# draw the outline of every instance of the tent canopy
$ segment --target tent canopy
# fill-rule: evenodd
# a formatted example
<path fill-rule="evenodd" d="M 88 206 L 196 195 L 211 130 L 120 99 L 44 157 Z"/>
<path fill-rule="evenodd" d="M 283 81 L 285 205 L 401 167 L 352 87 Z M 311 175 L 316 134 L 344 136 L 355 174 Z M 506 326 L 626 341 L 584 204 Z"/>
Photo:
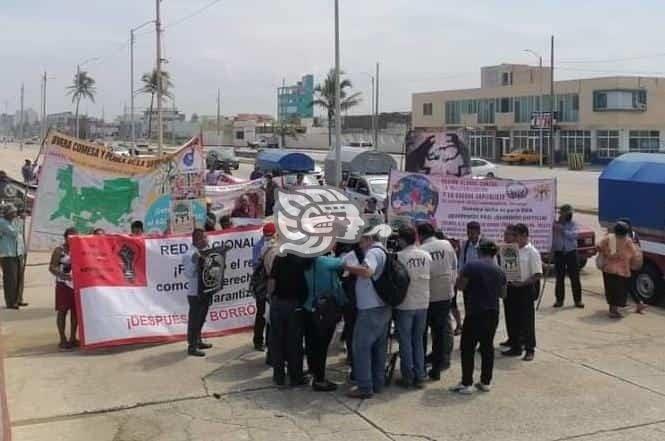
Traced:
<path fill-rule="evenodd" d="M 630 219 L 633 226 L 638 230 L 665 233 L 665 154 L 629 153 L 621 156 L 612 161 L 604 170 L 599 179 L 599 218 L 601 222 L 607 224 L 612 223 L 623 217 Z"/>
<path fill-rule="evenodd" d="M 303 153 L 291 152 L 279 149 L 264 150 L 259 153 L 256 158 L 256 166 L 261 170 L 268 172 L 272 172 L 279 171 L 280 173 L 291 172 L 308 172 L 314 170 L 315 166 L 314 160 L 309 156 Z"/>
<path fill-rule="evenodd" d="M 388 174 L 392 168 L 397 169 L 397 164 L 391 155 L 365 148 L 343 146 L 341 151 L 342 165 L 342 172 L 350 174 L 370 175 L 375 174 Z M 326 182 L 333 185 L 338 185 L 335 181 L 335 151 L 331 150 L 326 157 L 325 162 L 325 174 Z"/>

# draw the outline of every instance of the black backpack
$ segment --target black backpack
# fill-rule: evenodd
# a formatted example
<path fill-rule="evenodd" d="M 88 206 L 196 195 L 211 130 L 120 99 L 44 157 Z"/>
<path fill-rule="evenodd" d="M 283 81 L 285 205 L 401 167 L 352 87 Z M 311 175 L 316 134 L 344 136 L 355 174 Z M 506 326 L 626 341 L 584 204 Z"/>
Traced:
<path fill-rule="evenodd" d="M 378 295 L 384 303 L 392 307 L 398 307 L 405 299 L 410 282 L 410 278 L 406 266 L 398 260 L 397 253 L 387 251 L 381 247 L 372 247 L 380 249 L 386 256 L 385 262 L 383 270 L 378 279 L 371 278 L 374 287 Z"/>
<path fill-rule="evenodd" d="M 250 280 L 249 289 L 253 296 L 258 300 L 262 300 L 266 299 L 267 295 L 267 287 L 268 275 L 265 269 L 264 260 L 262 256 L 257 263 L 255 267 Z"/>

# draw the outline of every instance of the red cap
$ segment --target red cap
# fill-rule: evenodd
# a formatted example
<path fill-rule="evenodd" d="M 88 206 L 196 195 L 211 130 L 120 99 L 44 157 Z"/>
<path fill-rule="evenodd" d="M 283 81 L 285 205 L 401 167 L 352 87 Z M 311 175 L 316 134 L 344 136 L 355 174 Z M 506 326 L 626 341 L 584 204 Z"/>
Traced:
<path fill-rule="evenodd" d="M 263 234 L 266 236 L 273 236 L 276 232 L 276 228 L 274 223 L 270 222 L 265 224 L 264 225 L 263 230 Z"/>

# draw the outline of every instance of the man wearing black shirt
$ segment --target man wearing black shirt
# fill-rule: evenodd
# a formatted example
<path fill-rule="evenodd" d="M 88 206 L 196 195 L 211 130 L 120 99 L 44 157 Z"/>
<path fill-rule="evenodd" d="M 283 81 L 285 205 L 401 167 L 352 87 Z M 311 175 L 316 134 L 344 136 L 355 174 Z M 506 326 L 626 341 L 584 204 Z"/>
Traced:
<path fill-rule="evenodd" d="M 291 254 L 275 257 L 270 276 L 274 287 L 271 295 L 270 312 L 270 337 L 269 341 L 271 357 L 273 365 L 273 380 L 277 386 L 285 386 L 285 366 L 288 366 L 288 374 L 291 386 L 303 385 L 305 381 L 303 373 L 303 337 L 304 319 L 302 306 L 307 294 L 307 287 L 304 275 L 304 267 L 302 258 Z"/>
<path fill-rule="evenodd" d="M 481 381 L 475 385 L 478 390 L 485 392 L 490 392 L 494 359 L 494 339 L 499 317 L 499 298 L 505 298 L 507 281 L 505 273 L 494 261 L 494 257 L 497 253 L 497 246 L 493 242 L 482 240 L 478 247 L 478 260 L 467 263 L 462 270 L 456 284 L 457 288 L 464 292 L 465 313 L 461 341 L 462 380 L 460 384 L 450 389 L 461 394 L 472 394 L 475 349 L 479 343 L 482 358 L 481 369 Z"/>

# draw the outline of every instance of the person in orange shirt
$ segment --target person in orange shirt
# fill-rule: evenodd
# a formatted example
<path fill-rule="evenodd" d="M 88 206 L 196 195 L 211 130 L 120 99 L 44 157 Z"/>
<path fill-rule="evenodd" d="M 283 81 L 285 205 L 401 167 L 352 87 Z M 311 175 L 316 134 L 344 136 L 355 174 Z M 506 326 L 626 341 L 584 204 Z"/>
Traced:
<path fill-rule="evenodd" d="M 609 306 L 609 314 L 611 318 L 622 318 L 618 308 L 626 305 L 627 296 L 631 274 L 631 270 L 638 270 L 642 265 L 643 259 L 641 251 L 629 236 L 630 226 L 624 222 L 620 221 L 613 227 L 613 234 L 609 234 L 602 239 L 598 247 L 600 263 L 599 265 L 603 272 L 603 278 L 607 302 Z"/>

